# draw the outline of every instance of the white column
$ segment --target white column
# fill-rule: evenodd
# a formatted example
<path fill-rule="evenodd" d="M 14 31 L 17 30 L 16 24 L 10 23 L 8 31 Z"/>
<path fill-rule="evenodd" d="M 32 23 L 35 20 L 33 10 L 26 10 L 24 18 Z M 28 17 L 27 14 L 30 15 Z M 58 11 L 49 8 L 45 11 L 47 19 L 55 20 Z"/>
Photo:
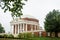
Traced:
<path fill-rule="evenodd" d="M 19 23 L 18 25 L 18 35 L 19 33 Z"/>
<path fill-rule="evenodd" d="M 33 33 L 34 29 L 33 31 L 33 25 L 31 25 L 31 30 L 32 34 L 35 34 Z M 32 35 L 32 36 L 33 36 L 33 35 Z"/>
<path fill-rule="evenodd" d="M 35 26 L 35 31 L 36 29 L 36 24 Z"/>
<path fill-rule="evenodd" d="M 27 23 L 26 25 L 26 33 L 27 31 Z"/>
<path fill-rule="evenodd" d="M 15 26 L 11 25 L 11 33 L 13 34 L 14 27 Z"/>
<path fill-rule="evenodd" d="M 12 25 L 12 32 L 14 35 L 14 25 Z"/>
<path fill-rule="evenodd" d="M 23 24 L 23 33 L 24 31 L 24 22 Z"/>

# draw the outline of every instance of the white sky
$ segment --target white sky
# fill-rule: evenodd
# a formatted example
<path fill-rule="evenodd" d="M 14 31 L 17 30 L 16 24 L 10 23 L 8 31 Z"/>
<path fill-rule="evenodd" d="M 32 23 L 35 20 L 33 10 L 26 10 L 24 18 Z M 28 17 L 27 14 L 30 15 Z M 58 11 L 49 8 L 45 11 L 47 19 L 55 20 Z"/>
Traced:
<path fill-rule="evenodd" d="M 38 19 L 39 19 L 40 26 L 43 27 L 44 27 L 44 19 L 49 11 L 52 11 L 53 9 L 60 10 L 60 0 L 28 0 L 26 3 L 26 4 L 23 9 L 23 14 L 25 15 L 29 14 L 27 15 L 31 15 Z M 10 26 L 11 28 L 10 23 L 10 22 L 12 19 L 11 14 L 10 16 L 10 12 L 7 11 L 5 14 L 1 8 L 0 9 L 0 22 L 3 26 L 5 28 L 6 32 L 10 32 Z"/>

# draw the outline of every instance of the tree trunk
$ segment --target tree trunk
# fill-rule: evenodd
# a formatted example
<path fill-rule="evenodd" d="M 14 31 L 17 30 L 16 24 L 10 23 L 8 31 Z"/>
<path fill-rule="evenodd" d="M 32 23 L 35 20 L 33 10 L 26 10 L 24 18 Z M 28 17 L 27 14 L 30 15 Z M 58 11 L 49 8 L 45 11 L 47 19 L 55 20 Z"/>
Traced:
<path fill-rule="evenodd" d="M 52 32 L 50 32 L 50 33 L 50 38 L 52 35 L 51 36 Z"/>
<path fill-rule="evenodd" d="M 50 38 L 51 36 L 51 31 L 50 33 Z"/>
<path fill-rule="evenodd" d="M 55 33 L 53 32 L 51 32 L 51 37 L 55 37 Z"/>
<path fill-rule="evenodd" d="M 58 32 L 55 32 L 55 37 L 58 37 Z"/>

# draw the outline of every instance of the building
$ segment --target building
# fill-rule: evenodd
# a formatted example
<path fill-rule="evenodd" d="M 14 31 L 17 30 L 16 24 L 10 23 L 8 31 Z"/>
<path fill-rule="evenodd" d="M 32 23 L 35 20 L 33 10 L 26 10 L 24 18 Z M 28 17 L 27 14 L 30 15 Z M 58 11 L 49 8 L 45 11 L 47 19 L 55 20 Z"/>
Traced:
<path fill-rule="evenodd" d="M 19 17 L 18 17 L 13 20 L 10 22 L 12 31 L 12 34 L 17 34 L 22 33 L 31 32 L 31 33 L 36 35 L 39 36 L 39 34 L 42 32 L 39 32 L 43 29 L 39 26 L 39 20 L 29 15 L 25 15 L 27 16 L 22 16 L 21 20 Z"/>

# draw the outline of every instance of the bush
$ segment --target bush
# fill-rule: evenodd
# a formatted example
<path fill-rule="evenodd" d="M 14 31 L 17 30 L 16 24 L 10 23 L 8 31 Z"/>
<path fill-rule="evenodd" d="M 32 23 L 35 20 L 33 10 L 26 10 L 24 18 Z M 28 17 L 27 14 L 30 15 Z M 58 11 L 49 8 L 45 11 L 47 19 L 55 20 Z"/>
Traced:
<path fill-rule="evenodd" d="M 24 33 L 24 38 L 27 38 L 27 33 Z"/>
<path fill-rule="evenodd" d="M 2 34 L 4 35 L 0 35 L 0 38 L 7 38 L 9 36 L 6 34 Z"/>
<path fill-rule="evenodd" d="M 0 35 L 0 38 L 3 38 L 3 35 Z"/>
<path fill-rule="evenodd" d="M 0 35 L 0 38 L 13 38 L 15 37 L 11 34 L 7 35 L 9 34 L 2 34 L 4 35 Z"/>
<path fill-rule="evenodd" d="M 3 34 L 3 38 L 7 38 L 9 36 L 7 34 Z"/>
<path fill-rule="evenodd" d="M 10 34 L 6 37 L 10 38 L 14 38 L 15 37 L 11 34 Z"/>
<path fill-rule="evenodd" d="M 18 36 L 18 38 L 24 38 L 24 34 L 23 33 L 19 33 Z"/>
<path fill-rule="evenodd" d="M 18 36 L 18 38 L 31 38 L 32 37 L 32 33 L 19 33 Z"/>
<path fill-rule="evenodd" d="M 27 33 L 27 38 L 31 38 L 33 35 L 32 33 Z"/>

